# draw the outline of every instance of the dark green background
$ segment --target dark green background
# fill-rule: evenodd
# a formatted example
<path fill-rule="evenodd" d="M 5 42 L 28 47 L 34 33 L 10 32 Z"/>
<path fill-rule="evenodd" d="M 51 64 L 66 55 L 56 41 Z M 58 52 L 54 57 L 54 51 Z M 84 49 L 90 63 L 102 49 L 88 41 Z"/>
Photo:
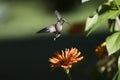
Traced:
<path fill-rule="evenodd" d="M 111 80 L 105 75 L 101 75 L 97 72 L 96 67 L 96 63 L 98 60 L 97 56 L 95 54 L 94 50 L 96 46 L 103 42 L 107 34 L 99 34 L 101 35 L 96 35 L 89 37 L 85 37 L 84 35 L 76 36 L 68 36 L 70 35 L 65 36 L 61 36 L 57 41 L 53 41 L 53 37 L 38 37 L 33 39 L 17 41 L 0 42 L 0 79 L 3 80 L 42 80 L 40 79 L 49 80 L 68 80 L 63 70 L 59 68 L 54 69 L 56 70 L 51 71 L 48 59 L 53 56 L 56 51 L 60 51 L 65 49 L 66 48 L 76 47 L 81 52 L 85 59 L 76 65 L 75 63 L 73 66 L 73 68 L 71 68 L 71 75 L 73 79 L 74 80 Z M 113 75 L 109 76 L 112 77 L 112 76 Z"/>

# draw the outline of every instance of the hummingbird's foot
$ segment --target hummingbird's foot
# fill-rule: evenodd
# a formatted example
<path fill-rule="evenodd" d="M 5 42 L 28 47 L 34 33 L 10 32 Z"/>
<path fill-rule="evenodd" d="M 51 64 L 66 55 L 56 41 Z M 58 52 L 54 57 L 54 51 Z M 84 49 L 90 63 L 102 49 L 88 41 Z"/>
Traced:
<path fill-rule="evenodd" d="M 56 39 L 57 38 L 54 38 L 54 42 Z"/>
<path fill-rule="evenodd" d="M 61 34 L 59 34 L 55 37 L 57 38 L 60 37 Z"/>
<path fill-rule="evenodd" d="M 60 37 L 61 34 L 56 34 L 54 37 L 54 41 L 59 37 Z"/>

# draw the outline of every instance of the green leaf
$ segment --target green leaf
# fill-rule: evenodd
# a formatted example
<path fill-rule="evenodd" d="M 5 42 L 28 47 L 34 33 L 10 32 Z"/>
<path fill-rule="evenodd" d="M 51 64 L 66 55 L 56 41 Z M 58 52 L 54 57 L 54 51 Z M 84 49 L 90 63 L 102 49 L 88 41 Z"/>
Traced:
<path fill-rule="evenodd" d="M 91 1 L 89 0 L 83 0 L 80 2 L 84 3 L 88 1 Z"/>
<path fill-rule="evenodd" d="M 115 29 L 115 31 L 120 31 L 120 21 L 119 17 L 116 17 Z"/>
<path fill-rule="evenodd" d="M 93 25 L 94 24 L 96 23 L 98 18 L 98 14 L 93 15 L 95 16 L 89 17 L 87 18 L 86 22 L 85 31 L 88 31 Z"/>
<path fill-rule="evenodd" d="M 114 0 L 108 0 L 108 2 L 112 2 Z"/>
<path fill-rule="evenodd" d="M 115 0 L 115 1 L 119 6 L 120 4 L 120 0 Z"/>
<path fill-rule="evenodd" d="M 117 32 L 113 34 L 112 35 L 107 37 L 106 40 L 107 48 L 109 55 L 115 52 L 120 49 L 120 32 Z"/>
<path fill-rule="evenodd" d="M 90 28 L 89 33 L 88 31 L 87 36 L 93 32 L 96 28 L 100 27 L 100 25 L 104 23 L 107 19 L 110 19 L 118 15 L 119 11 L 117 10 L 111 10 L 105 13 L 106 14 L 101 15 L 97 22 L 98 23 L 93 24 L 92 28 Z"/>

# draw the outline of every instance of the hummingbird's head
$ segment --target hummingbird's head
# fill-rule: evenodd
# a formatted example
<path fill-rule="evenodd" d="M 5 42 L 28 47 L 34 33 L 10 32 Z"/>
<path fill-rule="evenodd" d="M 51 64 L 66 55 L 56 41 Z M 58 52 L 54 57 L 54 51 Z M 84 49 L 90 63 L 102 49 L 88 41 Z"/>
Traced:
<path fill-rule="evenodd" d="M 65 18 L 61 18 L 60 21 L 62 24 L 65 23 L 70 24 Z"/>

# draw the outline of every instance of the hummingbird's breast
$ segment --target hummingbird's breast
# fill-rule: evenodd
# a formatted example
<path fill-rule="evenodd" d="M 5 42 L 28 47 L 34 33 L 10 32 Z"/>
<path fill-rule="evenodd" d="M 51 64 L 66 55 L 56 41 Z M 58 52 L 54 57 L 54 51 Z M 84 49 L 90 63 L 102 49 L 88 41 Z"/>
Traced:
<path fill-rule="evenodd" d="M 62 30 L 62 26 L 59 22 L 57 25 L 56 23 L 56 31 L 59 32 Z"/>

